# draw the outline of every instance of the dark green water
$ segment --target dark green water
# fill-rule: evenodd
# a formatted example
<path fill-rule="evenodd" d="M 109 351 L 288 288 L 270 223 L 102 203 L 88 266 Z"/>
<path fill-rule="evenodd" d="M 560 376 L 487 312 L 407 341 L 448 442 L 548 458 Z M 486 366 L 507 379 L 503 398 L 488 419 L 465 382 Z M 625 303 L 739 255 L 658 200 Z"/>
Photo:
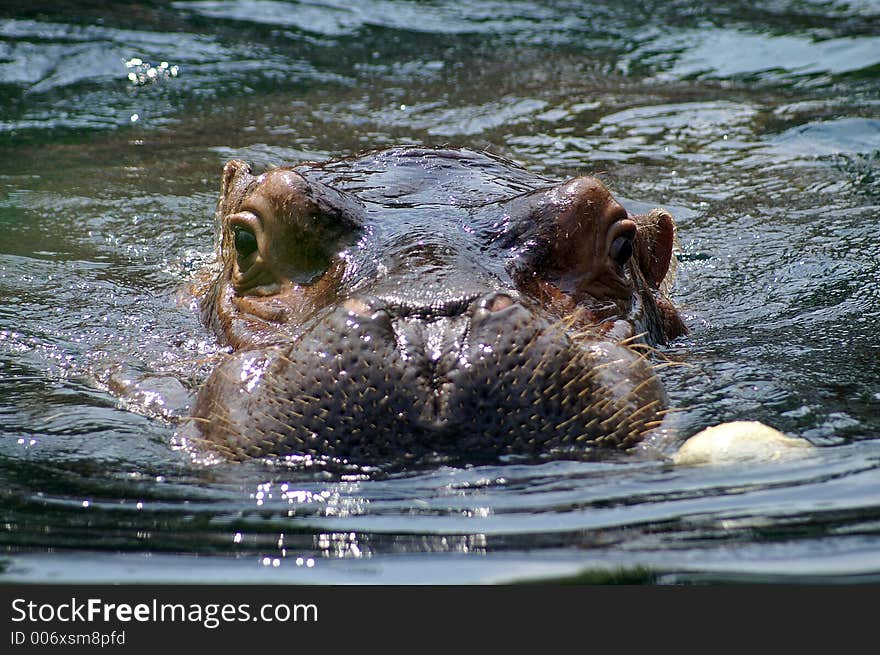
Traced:
<path fill-rule="evenodd" d="M 0 581 L 483 582 L 579 575 L 659 582 L 722 580 L 879 580 L 880 566 L 880 25 L 879 2 L 407 2 L 402 0 L 254 2 L 0 2 Z M 189 385 L 203 374 L 218 351 L 179 291 L 212 253 L 212 215 L 223 162 L 240 156 L 259 168 L 399 143 L 444 144 L 490 150 L 554 178 L 597 172 L 619 196 L 674 211 L 682 243 L 676 292 L 692 333 L 665 349 L 666 356 L 688 365 L 663 371 L 683 436 L 724 420 L 759 419 L 820 446 L 813 455 L 792 463 L 681 469 L 656 461 L 572 462 L 433 469 L 387 476 L 330 474 L 266 464 L 199 466 L 173 447 L 175 420 L 189 405 Z"/>

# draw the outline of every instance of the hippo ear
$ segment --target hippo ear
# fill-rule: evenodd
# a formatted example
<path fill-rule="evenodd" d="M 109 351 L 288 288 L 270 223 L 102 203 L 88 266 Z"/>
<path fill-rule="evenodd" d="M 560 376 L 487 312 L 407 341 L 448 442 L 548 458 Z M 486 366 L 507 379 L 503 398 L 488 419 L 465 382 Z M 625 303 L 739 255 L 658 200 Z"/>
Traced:
<path fill-rule="evenodd" d="M 236 199 L 241 196 L 249 181 L 253 179 L 251 167 L 244 161 L 235 159 L 228 162 L 224 167 L 221 182 L 221 190 L 220 203 L 224 210 L 224 213 L 228 213 L 232 208 L 232 204 L 237 204 Z"/>
<path fill-rule="evenodd" d="M 637 234 L 637 245 L 636 249 L 638 265 L 645 279 L 652 288 L 662 290 L 665 294 L 671 286 L 675 271 L 675 261 L 672 255 L 676 241 L 675 224 L 670 212 L 659 208 L 651 210 L 648 214 L 634 217 L 638 225 Z"/>

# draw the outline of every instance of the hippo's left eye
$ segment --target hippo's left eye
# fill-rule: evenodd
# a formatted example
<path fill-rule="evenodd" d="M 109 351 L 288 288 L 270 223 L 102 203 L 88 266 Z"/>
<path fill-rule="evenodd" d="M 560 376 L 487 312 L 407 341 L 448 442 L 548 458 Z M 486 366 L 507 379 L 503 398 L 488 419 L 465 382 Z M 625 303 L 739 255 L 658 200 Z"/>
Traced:
<path fill-rule="evenodd" d="M 258 243 L 256 237 L 252 231 L 242 226 L 235 226 L 233 229 L 234 242 L 235 248 L 240 259 L 245 259 L 258 250 Z"/>
<path fill-rule="evenodd" d="M 630 238 L 623 236 L 618 236 L 612 243 L 609 254 L 612 259 L 622 266 L 633 256 L 633 246 L 632 241 Z"/>

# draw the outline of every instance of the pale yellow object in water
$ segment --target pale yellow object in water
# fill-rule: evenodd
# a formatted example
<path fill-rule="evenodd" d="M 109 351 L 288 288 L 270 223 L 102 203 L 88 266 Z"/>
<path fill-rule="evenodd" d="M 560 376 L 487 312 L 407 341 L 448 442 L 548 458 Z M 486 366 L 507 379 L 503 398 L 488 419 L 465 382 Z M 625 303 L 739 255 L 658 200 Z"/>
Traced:
<path fill-rule="evenodd" d="M 704 429 L 687 440 L 672 458 L 674 463 L 680 465 L 723 464 L 752 461 L 778 461 L 791 456 L 805 454 L 814 447 L 804 439 L 790 437 L 775 429 L 757 421 L 735 421 L 721 424 Z"/>

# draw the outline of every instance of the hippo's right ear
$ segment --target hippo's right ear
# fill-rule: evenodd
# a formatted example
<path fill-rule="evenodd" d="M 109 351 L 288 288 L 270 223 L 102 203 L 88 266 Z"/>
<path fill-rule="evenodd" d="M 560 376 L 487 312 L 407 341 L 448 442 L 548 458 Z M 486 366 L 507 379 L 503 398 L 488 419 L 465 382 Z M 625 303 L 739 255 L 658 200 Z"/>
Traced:
<path fill-rule="evenodd" d="M 237 204 L 251 180 L 253 179 L 252 170 L 249 164 L 241 160 L 235 159 L 226 163 L 224 167 L 221 182 L 220 195 L 220 204 L 224 214 L 229 212 L 233 209 L 232 205 Z"/>

